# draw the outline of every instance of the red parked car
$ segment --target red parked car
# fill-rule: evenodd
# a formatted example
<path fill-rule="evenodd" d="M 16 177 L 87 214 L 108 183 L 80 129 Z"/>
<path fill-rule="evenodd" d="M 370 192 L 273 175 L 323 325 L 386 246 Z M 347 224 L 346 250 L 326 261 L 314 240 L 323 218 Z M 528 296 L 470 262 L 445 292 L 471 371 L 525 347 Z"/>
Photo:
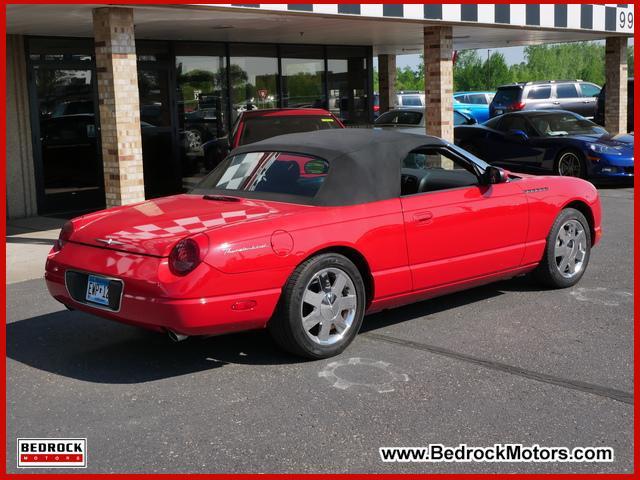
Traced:
<path fill-rule="evenodd" d="M 338 354 L 354 339 L 366 314 L 530 272 L 552 288 L 573 286 L 584 274 L 592 247 L 601 237 L 601 209 L 598 193 L 590 183 L 576 178 L 515 175 L 489 165 L 454 145 L 433 137 L 386 131 L 347 129 L 285 135 L 237 148 L 190 193 L 115 208 L 79 217 L 66 224 L 47 260 L 45 277 L 50 293 L 64 305 L 113 320 L 170 333 L 174 338 L 268 328 L 278 344 L 293 353 L 317 359 Z"/>
<path fill-rule="evenodd" d="M 230 137 L 211 141 L 203 145 L 207 168 L 211 169 L 220 163 L 233 148 L 284 134 L 307 132 L 330 129 L 345 128 L 341 121 L 327 110 L 315 108 L 282 108 L 244 111 L 239 114 L 232 128 Z"/>

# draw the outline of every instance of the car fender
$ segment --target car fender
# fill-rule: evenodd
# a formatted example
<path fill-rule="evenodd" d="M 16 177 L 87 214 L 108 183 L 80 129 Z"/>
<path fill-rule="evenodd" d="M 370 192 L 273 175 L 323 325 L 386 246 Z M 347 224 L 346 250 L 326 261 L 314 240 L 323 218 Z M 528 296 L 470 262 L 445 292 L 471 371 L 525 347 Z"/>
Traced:
<path fill-rule="evenodd" d="M 562 210 L 573 204 L 586 207 L 587 219 L 591 224 L 592 244 L 598 244 L 601 230 L 601 208 L 599 196 L 595 187 L 589 182 L 574 177 L 531 176 L 523 179 L 521 186 L 529 202 L 529 227 L 527 237 L 527 247 L 523 263 L 534 263 L 539 261 L 544 251 L 547 237 L 555 219 Z"/>

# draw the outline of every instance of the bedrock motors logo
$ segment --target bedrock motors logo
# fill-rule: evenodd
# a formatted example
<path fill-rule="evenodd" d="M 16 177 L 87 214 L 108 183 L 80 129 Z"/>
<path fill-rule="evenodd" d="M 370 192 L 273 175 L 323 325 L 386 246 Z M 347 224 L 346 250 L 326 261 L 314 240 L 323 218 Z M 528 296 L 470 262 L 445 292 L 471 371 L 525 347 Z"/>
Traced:
<path fill-rule="evenodd" d="M 87 464 L 86 439 L 65 439 L 19 438 L 17 442 L 18 468 L 86 468 Z"/>

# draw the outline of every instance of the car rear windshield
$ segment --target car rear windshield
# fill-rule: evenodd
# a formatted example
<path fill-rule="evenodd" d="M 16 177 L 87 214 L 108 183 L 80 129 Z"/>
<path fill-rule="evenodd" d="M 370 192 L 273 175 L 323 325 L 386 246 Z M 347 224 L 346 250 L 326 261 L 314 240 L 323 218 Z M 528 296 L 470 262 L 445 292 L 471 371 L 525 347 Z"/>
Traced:
<path fill-rule="evenodd" d="M 308 197 L 314 197 L 323 183 L 329 171 L 329 163 L 325 160 L 310 156 L 283 152 L 249 152 L 228 157 L 195 187 L 191 193 L 205 193 L 222 190 L 256 192 L 261 192 Z"/>
<path fill-rule="evenodd" d="M 387 125 L 391 124 L 396 125 L 419 125 L 422 119 L 423 113 L 418 111 L 390 111 L 381 115 L 374 123 L 377 125 Z"/>
<path fill-rule="evenodd" d="M 418 95 L 404 95 L 402 98 L 402 105 L 405 106 L 423 106 L 423 104 L 420 96 Z"/>
<path fill-rule="evenodd" d="M 504 88 L 499 88 L 494 98 L 493 102 L 497 104 L 508 105 L 519 101 L 522 90 L 520 87 L 502 87 Z"/>
<path fill-rule="evenodd" d="M 271 116 L 249 117 L 245 119 L 239 145 L 244 145 L 260 141 L 280 135 L 292 133 L 297 133 L 337 128 L 341 128 L 338 122 L 331 116 L 311 115 L 292 115 L 290 116 Z"/>

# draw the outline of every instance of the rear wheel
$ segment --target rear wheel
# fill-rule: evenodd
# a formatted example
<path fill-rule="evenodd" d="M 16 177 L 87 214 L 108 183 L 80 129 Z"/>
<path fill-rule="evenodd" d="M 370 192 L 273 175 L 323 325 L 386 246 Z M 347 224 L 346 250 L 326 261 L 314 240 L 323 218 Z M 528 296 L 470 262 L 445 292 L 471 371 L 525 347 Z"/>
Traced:
<path fill-rule="evenodd" d="M 554 288 L 566 288 L 574 285 L 580 280 L 586 269 L 590 258 L 591 240 L 589 225 L 583 214 L 577 210 L 571 208 L 563 209 L 556 219 L 547 238 L 546 247 L 542 261 L 534 272 L 536 277 L 547 286 Z"/>
<path fill-rule="evenodd" d="M 586 178 L 586 170 L 583 158 L 579 152 L 572 150 L 567 150 L 562 152 L 561 152 L 556 160 L 554 169 L 556 174 L 562 176 L 568 176 L 582 178 Z"/>
<path fill-rule="evenodd" d="M 364 314 L 365 304 L 365 289 L 361 274 L 352 262 L 342 255 L 334 254 L 321 254 L 306 261 L 297 267 L 285 286 L 276 315 L 270 321 L 269 330 L 276 343 L 284 349 L 296 355 L 314 359 L 324 358 L 336 355 L 343 351 L 351 342 L 360 328 Z"/>

